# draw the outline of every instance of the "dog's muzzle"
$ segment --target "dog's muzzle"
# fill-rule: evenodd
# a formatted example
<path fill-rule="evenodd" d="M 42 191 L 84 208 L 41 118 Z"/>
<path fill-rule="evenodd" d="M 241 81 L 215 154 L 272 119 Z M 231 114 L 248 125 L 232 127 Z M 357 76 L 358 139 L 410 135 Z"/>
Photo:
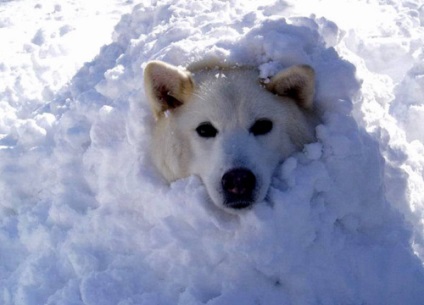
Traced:
<path fill-rule="evenodd" d="M 256 178 L 254 174 L 249 170 L 244 168 L 237 168 L 229 171 L 224 174 L 221 181 L 225 199 L 224 204 L 226 207 L 234 209 L 243 209 L 251 206 L 254 202 L 254 192 L 256 185 Z"/>

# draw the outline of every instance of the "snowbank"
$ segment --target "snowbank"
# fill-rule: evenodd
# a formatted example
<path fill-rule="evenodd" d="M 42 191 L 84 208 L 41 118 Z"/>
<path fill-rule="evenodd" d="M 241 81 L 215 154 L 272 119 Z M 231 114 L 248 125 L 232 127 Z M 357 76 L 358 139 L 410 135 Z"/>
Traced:
<path fill-rule="evenodd" d="M 0 273 L 0 299 L 2 304 L 83 304 L 87 305 L 176 304 L 424 304 L 424 263 L 413 253 L 422 247 L 423 181 L 423 137 L 412 121 L 421 119 L 423 102 L 421 53 L 417 49 L 400 60 L 407 75 L 395 86 L 395 81 L 382 67 L 371 47 L 362 47 L 358 33 L 344 33 L 334 22 L 318 17 L 286 17 L 295 9 L 280 1 L 257 4 L 252 2 L 211 0 L 195 2 L 162 0 L 136 6 L 131 14 L 123 16 L 115 30 L 113 43 L 104 46 L 96 58 L 81 69 L 67 86 L 25 120 L 19 119 L 7 99 L 1 100 L 0 107 L 7 115 L 0 117 L 1 138 Z M 253 210 L 238 215 L 229 215 L 207 202 L 205 188 L 195 176 L 165 185 L 152 167 L 147 151 L 152 120 L 142 87 L 142 72 L 147 60 L 158 59 L 182 66 L 206 57 L 258 66 L 262 77 L 274 75 L 281 67 L 305 62 L 315 68 L 318 80 L 316 97 L 323 123 L 317 127 L 317 141 L 285 161 L 274 178 L 268 201 L 257 205 Z M 396 47 L 377 45 L 388 52 Z"/>

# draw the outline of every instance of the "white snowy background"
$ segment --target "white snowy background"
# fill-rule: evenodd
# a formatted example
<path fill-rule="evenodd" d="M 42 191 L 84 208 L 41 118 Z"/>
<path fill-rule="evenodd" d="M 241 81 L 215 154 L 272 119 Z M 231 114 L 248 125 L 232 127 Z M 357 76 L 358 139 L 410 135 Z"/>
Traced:
<path fill-rule="evenodd" d="M 148 1 L 20 0 L 10 1 L 0 0 L 0 305 L 57 305 L 229 304 L 424 305 L 424 5 L 421 0 L 317 1 L 168 0 Z M 146 61 L 158 59 L 183 66 L 206 56 L 257 66 L 262 76 L 271 76 L 282 67 L 298 63 L 309 63 L 317 72 L 316 100 L 323 121 L 317 128 L 317 141 L 285 161 L 276 172 L 270 191 L 269 200 L 238 216 L 226 214 L 212 206 L 199 179 L 191 176 L 166 186 L 152 167 L 148 153 L 149 131 L 153 122 L 144 96 L 142 73 Z"/>

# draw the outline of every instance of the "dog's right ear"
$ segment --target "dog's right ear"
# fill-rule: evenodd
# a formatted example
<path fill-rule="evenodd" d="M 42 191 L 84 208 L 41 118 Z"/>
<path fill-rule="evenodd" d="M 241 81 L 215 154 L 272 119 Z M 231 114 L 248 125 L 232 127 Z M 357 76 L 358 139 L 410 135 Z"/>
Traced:
<path fill-rule="evenodd" d="M 193 81 L 190 72 L 178 68 L 172 65 L 159 61 L 151 61 L 146 66 L 144 70 L 144 81 L 145 91 L 150 102 L 155 118 L 157 119 L 167 111 L 178 107 L 185 103 L 192 92 L 194 87 Z"/>

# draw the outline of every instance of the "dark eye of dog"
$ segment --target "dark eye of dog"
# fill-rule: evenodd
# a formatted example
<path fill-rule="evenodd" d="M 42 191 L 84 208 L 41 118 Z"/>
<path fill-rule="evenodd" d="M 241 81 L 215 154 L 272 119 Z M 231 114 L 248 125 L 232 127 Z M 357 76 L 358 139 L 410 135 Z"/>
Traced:
<path fill-rule="evenodd" d="M 216 136 L 218 132 L 218 130 L 209 122 L 203 122 L 205 123 L 201 123 L 196 129 L 197 134 L 201 137 L 206 138 L 212 138 Z"/>
<path fill-rule="evenodd" d="M 268 119 L 259 119 L 253 124 L 249 130 L 252 134 L 256 136 L 260 135 L 264 135 L 268 133 L 272 130 L 273 126 L 273 122 Z"/>

